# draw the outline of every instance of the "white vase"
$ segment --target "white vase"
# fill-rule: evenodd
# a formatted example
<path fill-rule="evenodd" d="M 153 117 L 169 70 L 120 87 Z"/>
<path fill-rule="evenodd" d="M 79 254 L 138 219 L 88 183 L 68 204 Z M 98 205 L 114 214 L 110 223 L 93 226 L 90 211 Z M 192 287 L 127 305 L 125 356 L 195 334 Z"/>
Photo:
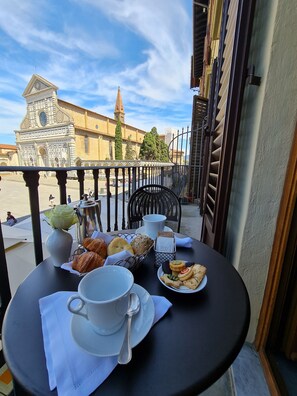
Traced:
<path fill-rule="evenodd" d="M 64 263 L 69 261 L 73 240 L 72 235 L 66 231 L 59 229 L 53 229 L 53 231 L 48 237 L 46 241 L 46 245 L 47 249 L 50 254 L 53 261 L 54 266 L 59 267 Z"/>

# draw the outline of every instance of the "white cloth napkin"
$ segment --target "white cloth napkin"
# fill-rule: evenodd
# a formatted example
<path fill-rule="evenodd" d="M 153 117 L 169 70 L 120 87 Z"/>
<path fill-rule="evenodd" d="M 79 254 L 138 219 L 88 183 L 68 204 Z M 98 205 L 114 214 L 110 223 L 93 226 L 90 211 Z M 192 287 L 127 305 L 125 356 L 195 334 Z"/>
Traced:
<path fill-rule="evenodd" d="M 175 234 L 176 247 L 180 247 L 191 248 L 192 246 L 192 238 L 188 237 L 181 237 L 183 238 L 177 237 Z"/>
<path fill-rule="evenodd" d="M 104 265 L 113 265 L 119 261 L 125 260 L 132 256 L 133 256 L 129 251 L 125 250 L 122 251 L 118 253 L 107 257 L 104 263 Z"/>
<path fill-rule="evenodd" d="M 109 357 L 97 357 L 89 354 L 77 346 L 70 333 L 70 326 L 72 315 L 67 308 L 67 300 L 74 292 L 58 292 L 40 299 L 39 304 L 41 316 L 45 355 L 49 379 L 49 385 L 51 390 L 57 387 L 58 396 L 86 396 L 93 392 L 109 375 L 117 365 L 117 356 Z M 152 296 L 155 308 L 154 324 L 163 316 L 172 305 L 165 297 L 159 296 Z"/>
<path fill-rule="evenodd" d="M 78 271 L 74 270 L 72 267 L 72 260 L 71 262 L 63 263 L 61 266 L 61 268 L 70 272 L 77 275 L 85 275 L 83 274 L 82 274 Z"/>
<path fill-rule="evenodd" d="M 99 238 L 103 239 L 106 243 L 108 245 L 114 238 L 114 236 L 102 233 L 103 232 L 98 231 L 94 231 L 91 237 L 91 238 L 96 239 L 94 238 Z"/>
<path fill-rule="evenodd" d="M 92 238 L 102 238 L 107 244 L 108 245 L 115 237 L 125 235 L 125 237 L 124 239 L 129 243 L 131 243 L 133 239 L 134 239 L 136 235 L 134 234 L 125 233 L 125 230 L 117 232 L 119 234 L 117 235 L 113 235 L 105 234 L 99 231 L 94 231 L 92 235 Z"/>

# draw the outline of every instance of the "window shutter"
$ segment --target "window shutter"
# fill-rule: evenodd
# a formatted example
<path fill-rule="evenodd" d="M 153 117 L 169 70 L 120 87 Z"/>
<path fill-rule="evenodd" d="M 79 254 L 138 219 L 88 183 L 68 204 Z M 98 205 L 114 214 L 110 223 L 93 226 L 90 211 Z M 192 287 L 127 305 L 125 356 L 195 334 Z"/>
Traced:
<path fill-rule="evenodd" d="M 208 121 L 210 133 L 209 155 L 207 175 L 205 179 L 205 187 L 203 211 L 203 219 L 201 240 L 218 251 L 222 252 L 227 218 L 237 140 L 241 106 L 246 77 L 247 62 L 254 7 L 254 0 L 228 0 L 224 3 L 216 79 L 214 103 L 214 108 Z"/>

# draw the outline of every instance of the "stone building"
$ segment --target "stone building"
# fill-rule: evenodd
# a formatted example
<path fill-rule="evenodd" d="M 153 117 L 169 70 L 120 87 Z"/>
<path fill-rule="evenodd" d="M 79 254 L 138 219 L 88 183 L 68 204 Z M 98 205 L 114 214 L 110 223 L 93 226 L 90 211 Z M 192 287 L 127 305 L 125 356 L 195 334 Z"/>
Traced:
<path fill-rule="evenodd" d="M 135 127 L 125 124 L 124 111 L 120 89 L 118 89 L 114 114 L 114 119 L 105 116 L 60 99 L 57 95 L 58 87 L 40 76 L 34 73 L 23 94 L 27 104 L 27 111 L 19 130 L 15 131 L 20 165 L 29 166 L 56 166 L 60 167 L 97 165 L 101 160 L 114 160 L 114 139 L 117 120 L 121 121 L 123 145 L 123 157 L 125 157 L 125 148 L 128 140 L 132 141 L 132 146 L 135 157 L 137 159 L 142 141 L 146 132 Z"/>
<path fill-rule="evenodd" d="M 0 144 L 0 166 L 19 166 L 17 152 L 17 148 L 15 145 L 5 144 Z"/>

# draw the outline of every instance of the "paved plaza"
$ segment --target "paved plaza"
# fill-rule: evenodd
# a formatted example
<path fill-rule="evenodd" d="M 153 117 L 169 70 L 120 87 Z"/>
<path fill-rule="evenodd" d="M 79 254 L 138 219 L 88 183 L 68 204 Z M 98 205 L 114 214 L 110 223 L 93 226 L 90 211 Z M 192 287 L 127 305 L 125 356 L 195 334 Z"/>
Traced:
<path fill-rule="evenodd" d="M 7 211 L 11 211 L 16 218 L 19 218 L 30 214 L 30 209 L 28 189 L 22 175 L 12 174 L 3 174 L 0 183 L 0 216 L 1 222 L 6 221 L 6 215 Z M 46 177 L 41 176 L 39 180 L 39 203 L 41 212 L 50 208 L 49 195 L 52 194 L 55 198 L 55 204 L 59 203 L 59 187 L 57 183 L 57 179 L 54 177 Z M 67 180 L 67 194 L 70 194 L 73 201 L 79 200 L 79 185 L 77 180 Z M 85 179 L 85 185 L 86 193 L 88 193 L 88 189 L 94 190 L 94 182 L 89 179 Z M 101 183 L 104 187 L 104 181 L 98 183 Z"/>
<path fill-rule="evenodd" d="M 6 212 L 9 211 L 19 220 L 30 214 L 29 193 L 22 175 L 12 174 L 3 174 L 0 183 L 0 216 L 1 222 L 6 222 Z M 182 211 L 181 232 L 200 240 L 201 227 L 202 219 L 199 213 L 199 207 L 196 205 L 182 205 Z M 55 204 L 59 203 L 59 188 L 56 177 L 46 177 L 41 176 L 39 182 L 39 203 L 41 212 L 50 208 L 49 195 L 52 194 L 55 198 Z M 67 194 L 70 194 L 73 202 L 79 200 L 79 185 L 77 180 L 67 180 Z M 101 218 L 103 226 L 103 230 L 106 230 L 107 223 L 106 220 L 106 195 L 100 195 L 102 210 Z M 85 179 L 85 193 L 94 188 L 94 182 L 90 179 Z M 113 216 L 115 204 L 113 197 L 111 200 L 111 228 L 114 224 L 114 216 Z M 105 190 L 105 181 L 99 181 L 99 190 Z M 113 193 L 113 186 L 110 191 Z M 118 222 L 121 222 L 120 217 Z"/>

